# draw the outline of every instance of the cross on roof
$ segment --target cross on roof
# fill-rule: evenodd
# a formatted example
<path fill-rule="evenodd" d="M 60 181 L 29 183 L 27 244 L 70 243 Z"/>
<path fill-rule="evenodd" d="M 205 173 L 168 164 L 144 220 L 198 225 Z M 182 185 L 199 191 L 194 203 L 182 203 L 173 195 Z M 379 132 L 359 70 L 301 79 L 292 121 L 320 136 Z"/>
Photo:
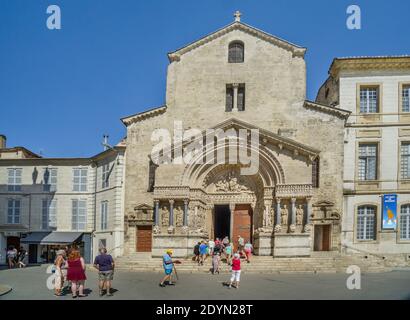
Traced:
<path fill-rule="evenodd" d="M 235 20 L 236 22 L 240 22 L 241 20 L 241 15 L 242 15 L 240 11 L 236 11 L 234 14 Z"/>

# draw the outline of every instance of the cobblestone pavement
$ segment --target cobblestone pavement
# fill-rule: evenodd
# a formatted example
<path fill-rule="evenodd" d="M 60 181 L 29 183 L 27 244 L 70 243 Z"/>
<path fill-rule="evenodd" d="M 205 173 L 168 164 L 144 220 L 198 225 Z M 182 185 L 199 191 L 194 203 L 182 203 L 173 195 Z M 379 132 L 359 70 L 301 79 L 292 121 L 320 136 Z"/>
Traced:
<path fill-rule="evenodd" d="M 162 300 L 175 299 L 221 299 L 225 300 L 236 299 L 242 300 L 263 299 L 399 299 L 410 299 L 410 271 L 398 271 L 380 274 L 363 274 L 361 282 L 362 290 L 347 290 L 346 284 L 347 274 L 267 274 L 243 274 L 240 289 L 228 289 L 221 284 L 229 278 L 228 274 L 219 275 L 201 274 L 179 274 L 179 280 L 175 286 L 162 288 L 157 285 L 163 274 L 153 273 L 116 272 L 114 282 L 115 293 L 113 297 L 98 297 L 97 272 L 93 270 L 88 270 L 86 286 L 89 296 L 81 299 L 156 299 Z M 50 275 L 46 273 L 46 266 L 7 270 L 0 270 L 0 284 L 13 287 L 12 291 L 4 296 L 0 296 L 0 300 L 13 299 L 51 299 L 72 300 L 71 296 L 54 297 L 53 292 L 47 289 L 46 284 L 47 279 Z"/>

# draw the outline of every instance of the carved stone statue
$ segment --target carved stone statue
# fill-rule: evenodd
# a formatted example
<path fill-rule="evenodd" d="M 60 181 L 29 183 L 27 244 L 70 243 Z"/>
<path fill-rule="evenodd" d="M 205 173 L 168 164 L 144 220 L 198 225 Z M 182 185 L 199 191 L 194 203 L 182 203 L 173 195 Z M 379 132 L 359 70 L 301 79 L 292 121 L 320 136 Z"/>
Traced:
<path fill-rule="evenodd" d="M 182 227 L 183 225 L 183 211 L 181 207 L 182 206 L 177 206 L 174 210 L 175 219 L 176 225 L 176 227 Z"/>
<path fill-rule="evenodd" d="M 161 223 L 163 227 L 168 227 L 169 225 L 169 215 L 168 208 L 165 206 L 164 205 L 161 209 Z"/>
<path fill-rule="evenodd" d="M 271 209 L 269 207 L 265 207 L 263 219 L 263 226 L 267 227 L 271 227 L 272 225 L 272 218 Z"/>
<path fill-rule="evenodd" d="M 300 226 L 303 225 L 304 210 L 302 206 L 303 205 L 299 205 L 296 211 L 296 225 Z"/>
<path fill-rule="evenodd" d="M 249 189 L 244 185 L 244 181 L 241 181 L 241 179 L 237 177 L 237 175 L 234 170 L 222 176 L 216 183 L 215 181 L 215 188 L 216 192 L 242 192 L 249 191 Z"/>
<path fill-rule="evenodd" d="M 288 225 L 288 210 L 287 205 L 284 205 L 282 209 L 281 210 L 280 215 L 281 213 L 281 219 L 282 225 Z"/>

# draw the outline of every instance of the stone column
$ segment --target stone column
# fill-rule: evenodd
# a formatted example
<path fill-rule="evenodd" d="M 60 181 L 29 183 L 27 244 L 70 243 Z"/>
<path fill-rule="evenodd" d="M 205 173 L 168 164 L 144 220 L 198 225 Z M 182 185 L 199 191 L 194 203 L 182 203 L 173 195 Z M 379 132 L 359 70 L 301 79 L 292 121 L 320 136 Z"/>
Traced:
<path fill-rule="evenodd" d="M 280 198 L 276 198 L 276 209 L 275 214 L 276 212 L 275 223 L 275 229 L 274 227 L 275 233 L 279 233 L 282 231 L 281 220 L 281 200 Z"/>
<path fill-rule="evenodd" d="M 311 227 L 312 206 L 312 200 L 309 196 L 306 200 L 306 212 L 307 210 L 306 224 L 304 229 L 305 233 L 309 233 L 310 232 L 312 228 Z"/>
<path fill-rule="evenodd" d="M 238 83 L 234 83 L 233 86 L 233 91 L 234 89 L 233 96 L 233 106 L 232 111 L 238 110 L 237 101 L 238 103 L 238 91 L 239 85 Z"/>
<path fill-rule="evenodd" d="M 292 233 L 296 231 L 296 198 L 291 198 L 291 217 L 290 232 L 292 232 Z"/>
<path fill-rule="evenodd" d="M 174 211 L 173 213 L 174 205 L 174 200 L 169 200 L 170 207 L 169 214 L 169 227 L 173 227 L 174 225 Z"/>
<path fill-rule="evenodd" d="M 154 200 L 154 220 L 155 226 L 159 227 L 158 226 L 160 225 L 159 220 L 159 200 Z"/>
<path fill-rule="evenodd" d="M 184 227 L 187 227 L 188 225 L 188 213 L 189 209 L 188 206 L 189 202 L 188 200 L 184 200 L 184 210 L 183 223 Z"/>

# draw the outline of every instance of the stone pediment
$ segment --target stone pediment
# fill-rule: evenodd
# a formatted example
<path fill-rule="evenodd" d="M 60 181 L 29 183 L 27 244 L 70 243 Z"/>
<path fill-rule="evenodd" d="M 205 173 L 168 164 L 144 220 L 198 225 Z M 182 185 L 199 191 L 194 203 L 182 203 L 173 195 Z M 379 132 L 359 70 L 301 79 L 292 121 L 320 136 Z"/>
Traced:
<path fill-rule="evenodd" d="M 149 222 L 153 221 L 153 207 L 144 203 L 145 204 L 136 205 L 138 206 L 134 207 L 134 212 L 130 213 L 126 216 L 126 221 L 131 222 Z"/>
<path fill-rule="evenodd" d="M 282 39 L 263 31 L 239 21 L 236 21 L 214 32 L 175 51 L 168 54 L 169 62 L 179 61 L 182 55 L 191 51 L 208 43 L 225 35 L 230 32 L 235 30 L 239 30 L 255 37 L 273 44 L 284 49 L 292 52 L 293 56 L 299 56 L 304 57 L 306 50 L 306 48 L 299 46 Z"/>
<path fill-rule="evenodd" d="M 320 154 L 320 150 L 311 147 L 304 144 L 298 142 L 292 139 L 284 137 L 268 130 L 258 127 L 244 121 L 235 118 L 231 118 L 215 126 L 213 129 L 220 129 L 225 130 L 234 129 L 259 130 L 259 136 L 260 142 L 263 146 L 269 143 L 279 146 L 277 147 L 282 150 L 286 149 L 290 150 L 294 155 L 304 155 L 310 158 L 311 162 Z"/>
<path fill-rule="evenodd" d="M 313 207 L 318 207 L 322 208 L 327 207 L 333 207 L 335 204 L 332 202 L 324 200 L 325 201 L 320 201 L 313 204 Z"/>

